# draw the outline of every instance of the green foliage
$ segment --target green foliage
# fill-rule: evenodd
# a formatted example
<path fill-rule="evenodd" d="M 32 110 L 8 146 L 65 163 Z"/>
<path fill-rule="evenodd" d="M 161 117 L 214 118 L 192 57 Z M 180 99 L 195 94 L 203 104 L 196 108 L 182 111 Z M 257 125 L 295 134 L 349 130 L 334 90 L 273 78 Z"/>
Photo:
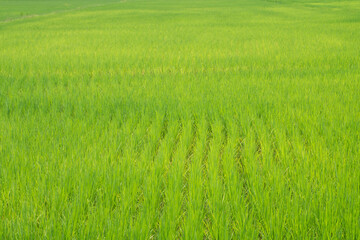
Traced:
<path fill-rule="evenodd" d="M 180 1 L 68 1 L 0 1 L 0 239 L 88 239 L 99 238 L 122 239 L 257 239 L 358 239 L 360 235 L 360 121 L 360 3 L 356 1 L 283 1 L 279 2 L 242 0 Z"/>

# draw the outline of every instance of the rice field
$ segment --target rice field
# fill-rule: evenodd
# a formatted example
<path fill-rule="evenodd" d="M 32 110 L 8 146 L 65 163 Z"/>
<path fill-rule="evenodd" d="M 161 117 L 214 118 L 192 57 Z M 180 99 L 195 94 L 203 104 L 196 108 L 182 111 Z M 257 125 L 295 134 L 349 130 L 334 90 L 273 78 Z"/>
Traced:
<path fill-rule="evenodd" d="M 117 1 L 113 0 L 46 0 L 0 0 L 0 239 L 360 239 L 360 1 L 326 0 L 138 0 Z"/>

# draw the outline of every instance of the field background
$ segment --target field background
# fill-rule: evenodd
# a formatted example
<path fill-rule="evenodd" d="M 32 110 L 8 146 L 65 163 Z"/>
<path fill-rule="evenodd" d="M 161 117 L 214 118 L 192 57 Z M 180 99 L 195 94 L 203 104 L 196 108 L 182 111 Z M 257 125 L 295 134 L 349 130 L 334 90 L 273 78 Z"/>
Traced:
<path fill-rule="evenodd" d="M 0 239 L 88 239 L 92 238 L 137 239 L 359 239 L 360 232 L 360 1 L 262 1 L 258 0 L 134 1 L 8 1 L 0 0 Z"/>

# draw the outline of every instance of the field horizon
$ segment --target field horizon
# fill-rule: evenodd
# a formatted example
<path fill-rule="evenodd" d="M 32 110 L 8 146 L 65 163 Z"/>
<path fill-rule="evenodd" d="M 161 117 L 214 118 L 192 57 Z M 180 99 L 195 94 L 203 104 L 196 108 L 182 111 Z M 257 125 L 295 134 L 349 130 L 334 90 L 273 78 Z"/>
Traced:
<path fill-rule="evenodd" d="M 168 1 L 162 0 L 134 1 L 0 0 L 0 239 L 360 239 L 360 1 L 308 0 L 284 0 L 274 1 L 252 0 Z"/>

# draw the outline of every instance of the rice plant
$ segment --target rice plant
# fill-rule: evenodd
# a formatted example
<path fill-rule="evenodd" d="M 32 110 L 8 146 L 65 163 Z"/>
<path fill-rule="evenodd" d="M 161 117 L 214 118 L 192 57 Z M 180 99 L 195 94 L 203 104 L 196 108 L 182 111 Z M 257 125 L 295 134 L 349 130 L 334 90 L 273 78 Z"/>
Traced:
<path fill-rule="evenodd" d="M 254 0 L 197 0 L 193 1 L 157 0 L 100 1 L 96 0 L 14 1 L 0 0 L 0 239 L 356 239 L 360 236 L 360 2 L 355 0 L 346 1 L 324 0 L 286 0 L 276 1 Z"/>

